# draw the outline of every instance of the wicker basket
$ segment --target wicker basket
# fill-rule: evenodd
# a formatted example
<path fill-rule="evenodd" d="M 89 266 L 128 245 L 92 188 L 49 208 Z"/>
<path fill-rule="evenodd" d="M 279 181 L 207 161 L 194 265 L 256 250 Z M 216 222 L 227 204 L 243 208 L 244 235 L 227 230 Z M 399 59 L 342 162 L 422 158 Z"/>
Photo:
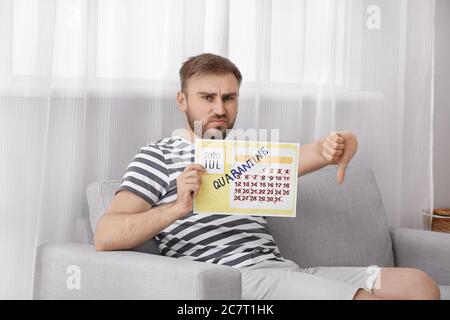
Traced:
<path fill-rule="evenodd" d="M 450 233 L 450 208 L 447 208 L 443 209 L 437 209 L 433 210 L 432 227 L 432 231 L 434 231 Z"/>

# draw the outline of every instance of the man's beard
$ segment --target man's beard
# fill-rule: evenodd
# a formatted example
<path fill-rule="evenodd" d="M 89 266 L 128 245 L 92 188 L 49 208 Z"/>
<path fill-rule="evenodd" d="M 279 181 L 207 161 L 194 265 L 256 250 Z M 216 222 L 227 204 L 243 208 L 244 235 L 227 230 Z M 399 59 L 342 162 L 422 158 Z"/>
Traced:
<path fill-rule="evenodd" d="M 216 137 L 220 134 L 224 140 L 228 133 L 228 129 L 232 129 L 234 125 L 235 119 L 230 123 L 227 121 L 229 120 L 226 116 L 218 117 L 214 117 L 208 118 L 207 122 L 204 125 L 201 120 L 194 119 L 191 114 L 189 106 L 187 103 L 187 109 L 186 113 L 188 124 L 191 129 L 195 134 L 199 135 L 203 138 L 212 137 Z M 220 125 L 215 127 L 207 128 L 207 125 L 213 120 L 224 120 L 226 124 Z M 201 128 L 202 132 L 196 132 L 195 123 L 197 120 L 201 124 Z M 199 124 L 196 125 L 199 126 Z M 227 125 L 228 122 L 228 127 Z"/>

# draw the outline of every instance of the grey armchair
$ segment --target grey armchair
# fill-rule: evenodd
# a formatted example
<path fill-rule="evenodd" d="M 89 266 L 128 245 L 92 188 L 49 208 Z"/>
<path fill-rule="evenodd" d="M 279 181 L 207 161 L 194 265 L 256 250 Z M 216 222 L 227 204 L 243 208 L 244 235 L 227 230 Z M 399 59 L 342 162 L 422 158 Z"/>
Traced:
<path fill-rule="evenodd" d="M 284 256 L 304 267 L 319 266 L 386 266 L 417 267 L 431 275 L 440 285 L 442 299 L 450 299 L 450 234 L 402 228 L 389 229 L 375 179 L 370 171 L 353 168 L 348 169 L 345 183 L 341 185 L 336 184 L 336 168 L 326 168 L 305 176 L 299 179 L 298 209 L 296 218 L 269 218 L 269 226 Z M 76 227 L 79 243 L 53 243 L 41 245 L 38 249 L 35 270 L 34 299 L 241 299 L 241 272 L 235 268 L 160 256 L 153 238 L 131 251 L 96 252 L 92 244 L 92 232 L 119 185 L 120 181 L 101 181 L 89 184 L 87 192 L 89 206 L 89 216 L 77 218 Z M 79 266 L 80 288 L 71 288 L 67 284 L 69 266 Z"/>

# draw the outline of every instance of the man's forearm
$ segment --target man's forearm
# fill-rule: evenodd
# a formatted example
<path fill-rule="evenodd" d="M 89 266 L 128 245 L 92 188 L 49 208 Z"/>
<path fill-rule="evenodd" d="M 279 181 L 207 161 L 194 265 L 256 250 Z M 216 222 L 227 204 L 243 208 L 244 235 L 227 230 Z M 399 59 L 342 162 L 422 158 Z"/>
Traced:
<path fill-rule="evenodd" d="M 299 158 L 298 171 L 299 176 L 309 173 L 324 167 L 332 163 L 328 161 L 321 155 L 322 149 L 323 138 L 309 144 L 305 144 L 300 146 Z"/>
<path fill-rule="evenodd" d="M 161 206 L 154 207 L 144 212 L 138 213 L 129 213 L 111 212 L 104 215 L 98 223 L 94 237 L 94 242 L 96 249 L 100 251 L 130 249 L 136 247 L 157 234 L 178 219 L 183 215 L 177 207 L 175 201 Z"/>

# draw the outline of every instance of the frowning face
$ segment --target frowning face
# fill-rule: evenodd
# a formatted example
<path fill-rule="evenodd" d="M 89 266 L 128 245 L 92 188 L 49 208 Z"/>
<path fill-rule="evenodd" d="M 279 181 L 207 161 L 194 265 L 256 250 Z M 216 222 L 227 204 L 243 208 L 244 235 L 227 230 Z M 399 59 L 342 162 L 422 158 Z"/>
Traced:
<path fill-rule="evenodd" d="M 225 139 L 227 129 L 232 129 L 234 125 L 237 115 L 239 87 L 238 80 L 231 72 L 226 74 L 216 74 L 196 76 L 190 78 L 187 83 L 186 92 L 179 92 L 177 96 L 177 101 L 181 112 L 186 113 L 187 123 L 190 129 L 194 133 L 194 121 L 201 121 L 202 137 L 208 129 L 208 133 L 220 132 Z"/>

